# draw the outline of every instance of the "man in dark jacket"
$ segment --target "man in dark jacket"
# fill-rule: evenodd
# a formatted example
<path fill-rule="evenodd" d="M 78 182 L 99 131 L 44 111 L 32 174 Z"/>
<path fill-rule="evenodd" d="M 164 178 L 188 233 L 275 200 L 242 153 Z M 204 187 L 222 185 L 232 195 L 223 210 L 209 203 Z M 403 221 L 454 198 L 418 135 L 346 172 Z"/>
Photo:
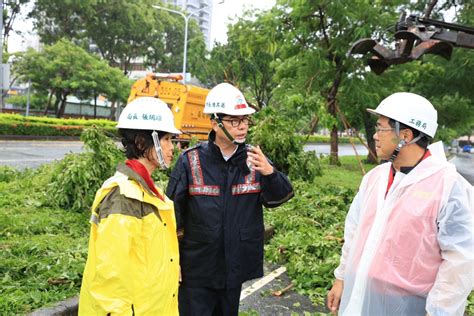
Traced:
<path fill-rule="evenodd" d="M 256 111 L 249 107 L 242 93 L 230 84 L 222 83 L 213 88 L 206 99 L 204 113 L 211 115 L 213 130 L 209 133 L 209 142 L 200 144 L 182 153 L 171 175 L 166 194 L 174 201 L 178 227 L 184 228 L 184 236 L 180 243 L 182 282 L 179 293 L 179 307 L 181 315 L 237 315 L 242 282 L 263 276 L 263 244 L 264 228 L 262 204 L 266 207 L 276 207 L 289 200 L 293 195 L 293 189 L 287 177 L 274 168 L 258 146 L 245 145 L 245 140 L 248 131 L 249 115 Z"/>

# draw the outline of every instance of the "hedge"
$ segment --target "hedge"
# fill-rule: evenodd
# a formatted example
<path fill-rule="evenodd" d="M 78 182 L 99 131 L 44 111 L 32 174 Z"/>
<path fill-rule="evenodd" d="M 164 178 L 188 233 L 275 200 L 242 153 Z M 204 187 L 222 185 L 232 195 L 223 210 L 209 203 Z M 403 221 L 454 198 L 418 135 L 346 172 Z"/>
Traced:
<path fill-rule="evenodd" d="M 0 122 L 5 123 L 22 123 L 26 122 L 31 123 L 39 123 L 51 125 L 67 125 L 88 126 L 92 126 L 92 125 L 104 127 L 114 127 L 117 123 L 114 121 L 102 119 L 95 119 L 89 120 L 87 119 L 55 118 L 43 116 L 25 116 L 17 114 L 0 113 Z"/>
<path fill-rule="evenodd" d="M 107 120 L 66 119 L 62 119 L 46 117 L 27 117 L 16 114 L 0 114 L 0 135 L 14 135 L 37 136 L 80 136 L 85 127 L 96 126 L 108 133 L 115 134 L 117 133 L 116 127 L 116 122 Z"/>
<path fill-rule="evenodd" d="M 318 135 L 308 135 L 310 136 L 304 135 L 298 135 L 304 142 L 315 143 L 330 143 L 330 136 Z M 350 138 L 345 136 L 341 137 L 338 137 L 338 143 L 346 143 L 346 144 L 350 143 Z M 356 144 L 360 144 L 361 143 L 359 139 L 354 137 L 352 137 L 352 141 Z"/>

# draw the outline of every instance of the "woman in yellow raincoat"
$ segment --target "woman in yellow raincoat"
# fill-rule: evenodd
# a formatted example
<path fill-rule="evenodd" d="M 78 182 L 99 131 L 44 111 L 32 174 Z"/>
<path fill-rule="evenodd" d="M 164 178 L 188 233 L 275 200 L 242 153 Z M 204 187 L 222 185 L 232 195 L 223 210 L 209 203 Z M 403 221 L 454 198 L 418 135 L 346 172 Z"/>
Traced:
<path fill-rule="evenodd" d="M 179 255 L 173 204 L 160 189 L 155 186 L 150 176 L 156 168 L 167 168 L 172 159 L 173 144 L 171 142 L 172 135 L 181 133 L 174 125 L 172 112 L 165 103 L 155 98 L 143 97 L 134 100 L 126 106 L 119 119 L 118 126 L 127 159 L 125 163 L 118 166 L 115 175 L 107 180 L 97 192 L 92 208 L 91 226 L 88 255 L 81 288 L 79 307 L 79 315 L 178 315 Z"/>

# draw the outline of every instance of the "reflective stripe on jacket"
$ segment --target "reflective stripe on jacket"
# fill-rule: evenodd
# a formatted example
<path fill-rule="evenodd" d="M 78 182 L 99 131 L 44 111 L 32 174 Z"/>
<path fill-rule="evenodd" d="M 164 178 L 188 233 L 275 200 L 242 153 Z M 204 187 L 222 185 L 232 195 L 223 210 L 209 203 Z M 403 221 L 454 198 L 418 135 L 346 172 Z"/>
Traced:
<path fill-rule="evenodd" d="M 389 171 L 392 164 L 386 163 L 375 168 L 364 177 L 358 193 L 352 204 L 346 220 L 344 245 L 340 265 L 335 272 L 336 278 L 344 280 L 344 290 L 340 308 L 340 315 L 425 315 L 427 311 L 431 315 L 462 315 L 467 297 L 473 285 L 473 204 L 472 187 L 455 170 L 454 166 L 431 155 L 406 175 L 397 171 L 393 184 L 385 197 Z"/>
<path fill-rule="evenodd" d="M 258 172 L 249 170 L 246 164 L 247 154 L 244 145 L 240 145 L 229 161 L 225 161 L 220 150 L 214 143 L 214 133 L 210 132 L 210 142 L 200 144 L 194 148 L 188 150 L 181 155 L 171 175 L 166 194 L 174 201 L 179 226 L 184 228 L 184 235 L 180 243 L 181 267 L 184 285 L 192 287 L 233 288 L 240 286 L 244 281 L 263 276 L 263 245 L 264 229 L 262 204 L 268 207 L 275 207 L 290 199 L 293 195 L 292 187 L 287 177 L 276 169 L 271 175 L 263 176 Z"/>
<path fill-rule="evenodd" d="M 79 306 L 79 315 L 132 315 L 132 311 L 137 315 L 178 315 L 178 303 L 177 298 L 179 274 L 179 256 L 173 203 L 167 197 L 164 202 L 151 192 L 142 178 L 127 166 L 120 165 L 116 174 L 105 182 L 97 193 L 92 207 L 91 228 L 87 263 L 85 268 L 81 290 Z M 159 192 L 164 196 L 159 188 Z"/>

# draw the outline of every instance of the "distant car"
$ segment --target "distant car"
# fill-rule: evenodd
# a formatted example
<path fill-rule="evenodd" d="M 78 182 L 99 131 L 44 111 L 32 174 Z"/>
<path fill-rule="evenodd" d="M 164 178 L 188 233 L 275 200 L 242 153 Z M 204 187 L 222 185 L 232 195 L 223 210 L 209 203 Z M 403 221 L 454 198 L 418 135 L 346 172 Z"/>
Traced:
<path fill-rule="evenodd" d="M 466 152 L 470 153 L 471 152 L 473 148 L 472 149 L 472 145 L 464 145 L 462 149 L 462 152 Z"/>

